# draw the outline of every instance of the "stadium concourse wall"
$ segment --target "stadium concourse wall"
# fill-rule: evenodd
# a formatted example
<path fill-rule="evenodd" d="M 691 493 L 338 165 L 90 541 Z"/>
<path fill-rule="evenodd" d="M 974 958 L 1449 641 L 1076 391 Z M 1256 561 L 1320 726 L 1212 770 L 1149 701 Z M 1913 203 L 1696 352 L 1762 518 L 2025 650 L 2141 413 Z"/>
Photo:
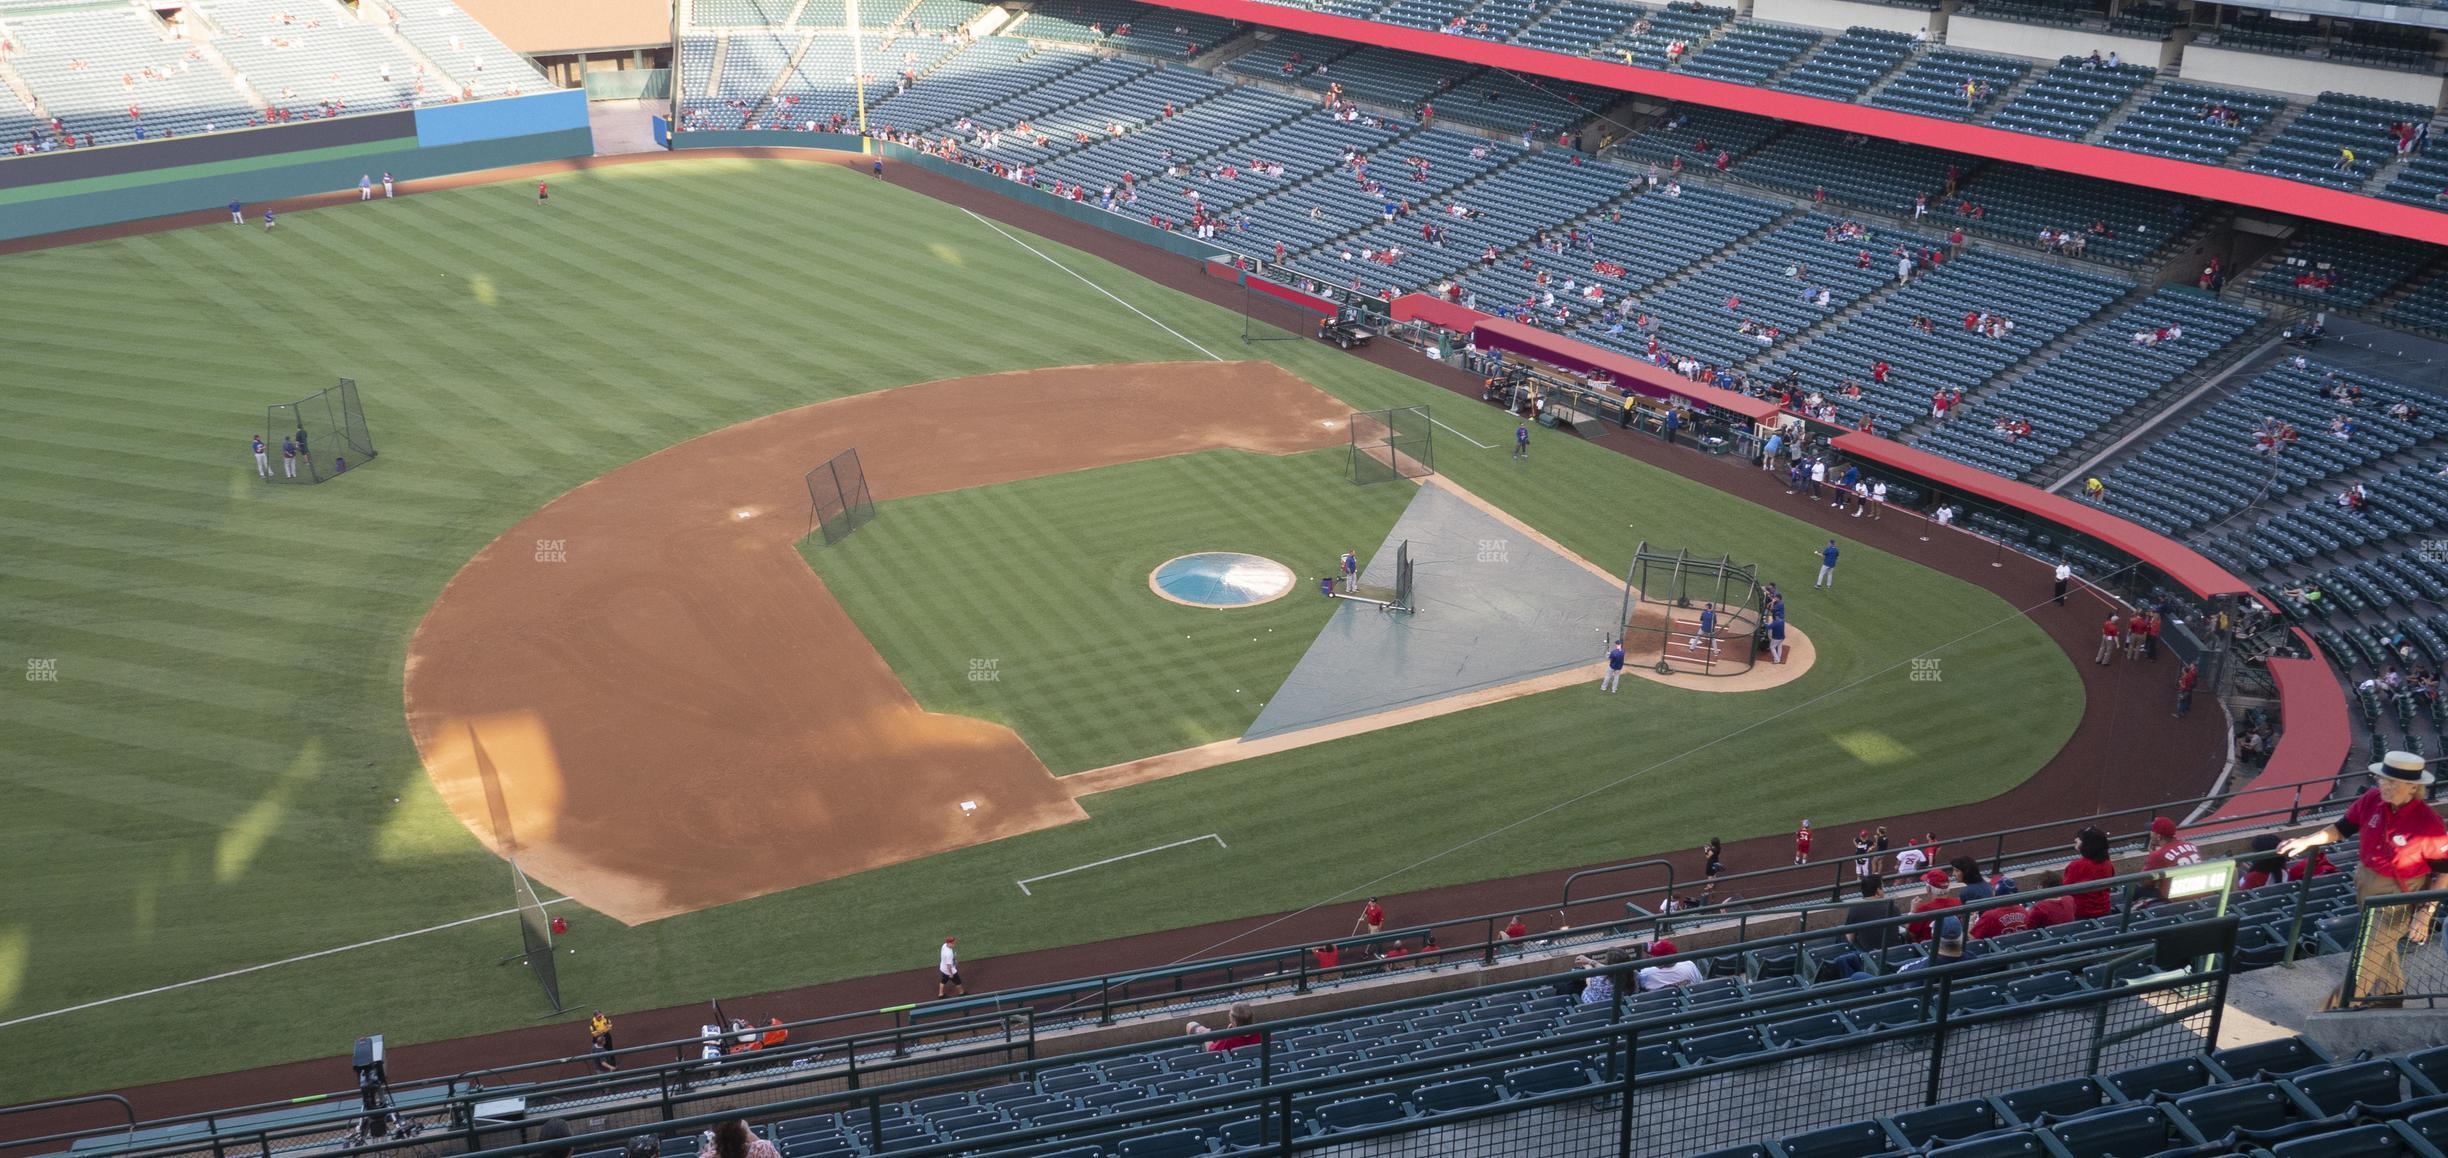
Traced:
<path fill-rule="evenodd" d="M 399 182 L 593 154 L 585 91 L 572 89 L 530 95 L 43 154 L 0 161 L 0 241 L 217 208 L 235 200 L 251 204 L 353 188 L 361 176 L 390 172 Z"/>
<path fill-rule="evenodd" d="M 1674 101 L 1681 101 L 2206 198 L 2427 242 L 2448 243 L 2448 213 L 2269 175 L 1816 97 L 1424 29 L 1394 25 L 1260 0 L 1149 0 L 1156 6 L 1198 12 L 1251 25 L 1294 31 Z"/>

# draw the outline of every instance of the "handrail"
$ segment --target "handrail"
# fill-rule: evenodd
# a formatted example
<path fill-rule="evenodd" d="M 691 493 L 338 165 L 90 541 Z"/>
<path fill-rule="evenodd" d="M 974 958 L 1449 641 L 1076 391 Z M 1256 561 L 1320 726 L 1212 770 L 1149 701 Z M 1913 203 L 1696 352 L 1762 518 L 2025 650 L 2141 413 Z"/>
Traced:
<path fill-rule="evenodd" d="M 770 1058 L 812 1053 L 843 1041 L 873 1040 L 871 1034 L 952 1032 L 1013 1015 L 1037 1019 L 1059 1012 L 1088 1012 L 1081 1004 L 1093 1000 L 1102 1023 L 1133 1014 L 1139 1006 L 1213 997 L 1221 1002 L 1257 981 L 1270 986 L 1290 983 L 1299 989 L 1386 972 L 1386 962 L 1372 958 L 1321 971 L 1308 961 L 1309 941 L 1234 956 L 1082 978 L 950 1001 L 838 1014 L 784 1023 L 794 1029 L 890 1014 L 895 1028 L 788 1047 Z M 2123 816 L 2185 816 L 2189 805 L 2277 791 L 2246 788 L 2220 796 L 2194 797 L 1940 840 L 1947 847 L 1982 847 L 1993 870 L 2012 858 L 2036 855 L 2038 847 L 2008 847 L 2011 836 L 2064 831 L 2069 825 Z M 1738 919 L 1747 933 L 1751 913 L 1718 906 L 1702 910 L 1623 917 L 1566 926 L 1576 936 L 1628 935 L 1645 925 L 1653 932 L 1723 918 Z M 461 1091 L 482 1087 L 487 1078 L 564 1065 L 584 1064 L 601 1055 L 579 1055 L 512 1064 L 394 1086 L 395 1093 L 441 1086 L 448 1091 L 442 1104 L 454 1104 Z M 1334 944 L 1357 947 L 1416 941 L 1426 934 L 1473 925 L 1491 929 L 1516 909 L 1333 939 Z M 1465 938 L 1405 959 L 1408 967 L 1455 962 L 1474 955 L 1491 963 L 1506 941 L 1491 935 Z M 298 1098 L 141 1121 L 140 1128 L 158 1128 L 296 1108 Z M 1803 905 L 1777 913 L 1806 913 L 1828 890 L 1823 882 L 1743 897 L 1746 907 Z M 2306 785 L 2289 786 L 2287 805 L 2230 819 L 2294 824 L 2329 810 L 2303 799 Z M 1786 874 L 1818 875 L 1832 862 L 1841 876 L 1847 857 L 1841 854 L 1819 865 L 1775 867 L 1713 878 L 1714 885 L 1748 885 Z M 1658 895 L 1656 886 L 1563 900 L 1568 906 L 1620 903 Z M 1653 858 L 1575 872 L 1566 883 L 1645 865 L 1665 864 L 1672 890 L 1671 861 Z M 621 1048 L 616 1057 L 694 1047 L 701 1039 L 694 1037 Z M 330 1122 L 357 1117 L 354 1091 L 322 1096 L 336 1103 Z M 704 1064 L 684 1058 L 661 1066 L 620 1071 L 621 1078 L 672 1072 Z M 1208 973 L 1226 973 L 1234 979 L 1211 985 L 1183 986 L 1179 981 Z M 1160 994 L 1132 996 L 1130 987 L 1152 981 L 1176 982 Z M 34 1142 L 70 1141 L 106 1132 L 91 1130 L 47 1136 Z M 1031 1002 L 1072 998 L 1058 1010 L 1041 1011 Z M 2365 774 L 2360 769 L 2333 777 L 2326 787 Z M 544 1089 L 566 1088 L 563 1082 L 549 1082 Z"/>
<path fill-rule="evenodd" d="M 123 1096 L 112 1093 L 100 1093 L 4 1107 L 0 1107 L 0 1116 L 24 1114 L 88 1104 L 111 1103 L 118 1105 L 126 1118 L 125 1135 L 131 1145 L 137 1128 L 137 1117 L 132 1104 Z M 21 1145 L 13 1142 L 10 1146 Z"/>
<path fill-rule="evenodd" d="M 2421 1000 L 2436 1006 L 2440 999 L 2448 998 L 2448 989 L 2410 992 L 2404 988 L 2408 980 L 2404 975 L 2405 955 L 2400 940 L 2426 941 L 2436 933 L 2437 906 L 2448 899 L 2448 888 L 2375 895 L 2360 900 L 2353 942 L 2348 946 L 2343 976 L 2337 993 L 2339 1006 L 2351 1009 Z M 2361 992 L 2366 955 L 2395 957 L 2396 990 Z M 2384 922 L 2394 926 L 2400 919 L 2409 923 L 2403 928 L 2382 928 Z M 2417 911 L 2400 916 L 2396 911 L 2409 908 Z"/>
<path fill-rule="evenodd" d="M 1574 885 L 1583 878 L 1604 875 L 1652 866 L 1663 867 L 1666 873 L 1665 895 L 1672 896 L 1675 882 L 1674 868 L 1671 862 L 1663 858 L 1652 858 L 1618 865 L 1584 869 L 1573 872 L 1563 882 L 1561 899 L 1558 908 L 1559 914 L 1566 912 L 1572 904 L 1572 893 Z"/>
<path fill-rule="evenodd" d="M 1910 989 L 1939 990 L 1982 975 L 2080 954 L 2085 959 L 2111 957 L 2126 947 L 2159 940 L 2163 929 L 2121 931 L 2080 945 L 2053 945 L 1993 954 L 1951 965 L 1935 965 L 1916 972 L 1913 981 L 1899 982 L 1893 975 L 1814 986 L 1804 994 L 1778 994 L 1712 1005 L 1711 1012 L 1733 1015 L 1868 997 L 1886 989 L 1891 997 Z M 850 1090 L 837 1090 L 757 1106 L 758 1116 L 778 1118 L 864 1106 L 872 1115 L 885 1100 L 899 1101 L 956 1080 L 964 1086 L 1023 1079 L 1048 1063 L 1033 1060 Z M 1352 1017 L 1356 1011 L 1347 1009 L 1260 1024 L 1261 1088 L 1270 1095 L 1295 1096 L 1350 1083 L 1350 1074 L 1292 1075 L 1265 1065 L 1271 1041 L 1283 1032 Z M 1681 1011 L 1610 1020 L 1606 1025 L 1561 1031 L 1544 1040 L 1549 1051 L 1681 1024 Z M 490 1158 L 515 1158 L 598 1148 L 622 1142 L 622 1130 L 612 1129 L 563 1139 L 530 1141 L 480 1151 Z M 1411 1071 L 1467 1065 L 1483 1055 L 1491 1067 L 1520 1052 L 1513 1046 L 1493 1046 L 1451 1058 L 1417 1059 L 1378 1071 L 1370 1077 L 1398 1077 Z M 1480 988 L 1473 993 L 1549 987 L 1561 980 L 1607 972 L 1627 973 L 1645 961 Z M 1187 1099 L 1168 1108 L 1168 1113 L 1186 1116 L 1248 1100 L 1250 1090 Z M 2144 983 L 2132 988 L 2136 994 L 2224 979 L 2224 962 L 2212 969 Z M 1139 1042 L 1063 1056 L 1063 1065 L 1082 1065 L 1146 1051 L 1149 1043 Z M 673 1119 L 660 1124 L 667 1131 L 694 1130 L 739 1117 L 738 1108 Z M 417 1143 L 381 1142 L 329 1151 L 325 1158 L 356 1158 Z M 1962 1015 L 1975 1022 L 2038 1012 L 2034 1007 L 1989 1010 Z M 997 1139 L 999 1144 L 1040 1140 L 1055 1130 L 1049 1127 L 1018 1130 Z M 1451 993 L 1368 1007 L 1383 1011 L 1452 1000 Z M 1247 1031 L 1225 1030 L 1173 1039 L 1180 1045 L 1194 1045 Z M 913 1156 L 946 1155 L 962 1148 L 958 1142 L 909 1149 Z M 2223 926 L 2231 939 L 2236 920 L 2216 915 L 2192 923 L 2206 927 Z M 2105 995 L 2093 991 L 2046 1003 L 2056 1005 L 2102 1000 Z M 1871 1033 L 1847 1040 L 1850 1045 L 1881 1038 Z M 1664 961 L 1689 960 L 1700 954 L 1679 954 Z M 2112 882 L 2088 882 L 2077 889 L 2095 888 Z M 1918 1028 L 1883 1033 L 1914 1033 Z"/>

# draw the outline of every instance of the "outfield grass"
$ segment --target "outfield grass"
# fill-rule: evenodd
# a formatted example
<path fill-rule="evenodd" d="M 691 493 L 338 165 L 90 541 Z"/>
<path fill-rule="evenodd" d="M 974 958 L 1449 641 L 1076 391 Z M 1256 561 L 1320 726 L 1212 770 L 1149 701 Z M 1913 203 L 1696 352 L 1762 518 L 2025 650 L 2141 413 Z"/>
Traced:
<path fill-rule="evenodd" d="M 793 405 L 917 381 L 1039 366 L 1199 357 L 1179 340 L 955 210 L 832 166 L 696 160 L 568 174 L 547 209 L 514 184 L 294 214 L 278 230 L 209 227 L 0 259 L 0 307 L 13 322 L 9 388 L 0 395 L 0 665 L 56 660 L 56 683 L 9 678 L 0 702 L 0 862 L 12 899 L 0 912 L 0 1020 L 493 911 L 509 900 L 507 874 L 444 809 L 417 764 L 400 709 L 403 641 L 452 572 L 501 531 L 560 492 L 684 438 Z M 1785 829 L 1803 812 L 1825 825 L 1988 797 L 2024 779 L 2071 733 L 2081 690 L 2065 657 L 1999 600 L 1923 569 L 1856 547 L 1840 594 L 1792 593 L 1794 620 L 1822 643 L 1821 667 L 1787 689 L 1737 698 L 1650 687 L 1605 704 L 1571 690 L 1090 799 L 1091 821 L 631 930 L 580 912 L 561 980 L 574 1000 L 620 1011 L 898 969 L 924 970 L 942 928 L 954 928 L 987 978 L 994 955 L 1307 904 L 1368 881 L 1390 892 Z M 0 1030 L 0 1088 L 13 1100 L 332 1053 L 369 1028 L 405 1043 L 529 1023 L 537 1004 L 531 981 L 490 964 L 516 934 L 496 921 Z M 1723 550 L 1799 577 L 1816 532 L 1611 453 L 1543 435 L 1534 467 L 1453 445 L 1438 466 L 1591 559 L 1618 559 L 1636 538 Z M 1491 445 L 1512 428 L 1504 417 L 1314 343 L 1240 344 L 1241 319 L 1059 246 L 1031 242 L 1210 349 L 1276 360 L 1361 409 L 1430 401 L 1448 423 Z M 261 486 L 244 449 L 266 406 L 347 375 L 359 380 L 381 459 L 321 488 Z M 1222 828 L 1232 852 L 1067 878 L 1032 901 L 979 886 Z M 1730 731 L 1739 734 L 1547 818 L 1422 865 L 1429 854 Z M 1068 762 L 1142 743 L 1175 723 L 1113 719 L 1076 701 L 1064 709 L 1092 721 Z M 1729 810 L 1720 779 L 1732 769 L 1767 777 L 1781 810 Z M 1943 683 L 1907 684 L 1902 659 L 1942 643 Z M 1181 706 L 1195 735 L 1241 708 Z M 899 503 L 860 545 L 894 543 Z M 879 626 L 887 651 L 925 644 Z M 1299 516 L 1366 524 L 1374 510 Z"/>
<path fill-rule="evenodd" d="M 1150 592 L 1147 572 L 1167 559 L 1197 551 L 1243 551 L 1281 561 L 1303 576 L 1328 574 L 1341 544 L 1372 554 L 1411 498 L 1411 486 L 1354 487 L 1346 478 L 1347 449 L 1279 458 L 1236 451 L 1216 451 L 881 504 L 881 517 L 835 549 L 810 538 L 805 554 L 920 702 L 930 710 L 975 716 L 1011 726 L 1055 773 L 1068 773 L 1239 736 L 1299 660 L 1335 608 L 1304 585 L 1289 598 L 1229 611 L 1172 604 Z"/>

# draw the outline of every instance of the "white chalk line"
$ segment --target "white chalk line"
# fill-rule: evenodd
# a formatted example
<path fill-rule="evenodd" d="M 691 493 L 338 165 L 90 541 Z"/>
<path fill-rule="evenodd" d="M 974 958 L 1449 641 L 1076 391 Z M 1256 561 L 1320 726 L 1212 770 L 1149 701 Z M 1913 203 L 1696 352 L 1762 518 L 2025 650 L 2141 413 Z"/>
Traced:
<path fill-rule="evenodd" d="M 1225 359 L 1106 289 L 1000 227 L 992 221 L 964 208 L 963 211 L 981 223 L 1095 290 L 1189 345 L 1212 360 L 1221 362 Z"/>
<path fill-rule="evenodd" d="M 0 1029 L 7 1028 L 143 997 L 155 995 L 297 963 L 450 929 L 519 913 L 520 908 L 513 908 L 453 921 L 417 930 L 389 935 L 348 945 L 325 949 L 264 963 L 16 1018 L 0 1022 Z M 540 901 L 546 907 L 570 901 L 569 897 L 557 897 Z"/>
<path fill-rule="evenodd" d="M 1449 431 L 1480 449 L 1494 449 L 1495 445 L 1481 443 L 1467 434 L 1435 418 L 1431 415 L 1431 421 L 1436 425 Z"/>
<path fill-rule="evenodd" d="M 1033 895 L 1028 887 L 1030 883 L 1038 882 L 1173 848 L 1214 840 L 1220 848 L 1229 848 L 1221 835 L 1210 833 L 1100 860 L 1051 873 L 1030 877 L 1016 882 L 1024 895 Z"/>

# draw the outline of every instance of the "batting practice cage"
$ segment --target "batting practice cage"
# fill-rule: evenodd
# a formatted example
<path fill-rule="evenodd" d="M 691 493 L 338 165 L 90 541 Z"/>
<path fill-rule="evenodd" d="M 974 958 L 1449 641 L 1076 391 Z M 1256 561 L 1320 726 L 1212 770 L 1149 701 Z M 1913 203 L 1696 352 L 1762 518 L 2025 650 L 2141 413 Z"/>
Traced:
<path fill-rule="evenodd" d="M 806 483 L 811 501 L 810 531 L 821 529 L 825 544 L 833 545 L 873 518 L 874 508 L 856 449 L 852 448 L 841 452 L 807 473 Z"/>
<path fill-rule="evenodd" d="M 554 1014 L 565 1013 L 565 1007 L 558 989 L 552 930 L 549 918 L 531 883 L 513 859 L 510 863 L 513 873 L 522 944 L 521 951 L 504 957 L 502 963 L 523 960 L 535 975 Z"/>
<path fill-rule="evenodd" d="M 278 468 L 274 482 L 318 483 L 356 469 L 376 456 L 353 379 L 341 378 L 336 386 L 296 402 L 268 407 L 265 440 L 268 454 Z M 294 460 L 285 457 L 290 446 L 297 450 Z"/>
<path fill-rule="evenodd" d="M 1738 675 L 1751 670 L 1758 652 L 1766 649 L 1762 637 L 1764 594 L 1753 566 L 1733 564 L 1728 556 L 1694 557 L 1687 549 L 1669 553 L 1651 548 L 1645 540 L 1639 544 L 1627 573 L 1623 605 L 1622 641 L 1628 657 L 1645 660 L 1653 656 L 1659 673 L 1682 671 L 1712 676 Z"/>
<path fill-rule="evenodd" d="M 1349 424 L 1352 481 L 1359 485 L 1403 479 L 1425 477 L 1433 474 L 1432 421 L 1428 405 L 1420 405 L 1351 414 Z"/>

